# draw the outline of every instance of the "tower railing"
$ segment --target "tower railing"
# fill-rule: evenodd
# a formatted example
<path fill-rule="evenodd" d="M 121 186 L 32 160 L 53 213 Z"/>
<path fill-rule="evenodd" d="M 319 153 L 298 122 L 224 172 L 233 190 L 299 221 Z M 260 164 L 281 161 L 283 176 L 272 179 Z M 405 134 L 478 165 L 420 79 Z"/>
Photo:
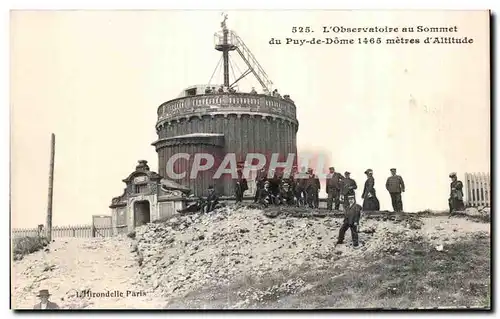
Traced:
<path fill-rule="evenodd" d="M 223 94 L 209 94 L 185 97 L 166 102 L 159 107 L 158 114 L 158 121 L 162 121 L 174 117 L 180 117 L 193 114 L 220 112 L 228 112 L 267 113 L 273 115 L 285 117 L 291 120 L 296 120 L 296 108 L 293 102 L 285 99 L 262 94 L 240 93 L 225 93 Z"/>

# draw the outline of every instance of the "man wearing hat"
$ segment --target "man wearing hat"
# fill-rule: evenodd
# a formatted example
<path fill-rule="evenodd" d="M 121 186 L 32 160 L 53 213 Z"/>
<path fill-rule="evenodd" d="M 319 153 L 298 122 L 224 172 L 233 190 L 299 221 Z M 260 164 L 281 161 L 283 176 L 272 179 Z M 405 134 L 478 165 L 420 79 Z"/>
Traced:
<path fill-rule="evenodd" d="M 239 170 L 237 171 L 238 175 L 238 179 L 236 180 L 235 191 L 236 198 L 236 202 L 242 202 L 244 193 L 247 189 L 248 191 L 248 185 L 247 180 L 243 177 L 242 170 Z"/>
<path fill-rule="evenodd" d="M 309 177 L 305 167 L 302 167 L 300 172 L 296 172 L 298 173 L 294 176 L 295 186 L 295 194 L 297 206 L 302 206 L 306 205 L 307 201 L 307 191 L 306 193 L 307 184 Z"/>
<path fill-rule="evenodd" d="M 208 213 L 214 210 L 219 201 L 219 199 L 217 195 L 213 186 L 211 184 L 208 188 L 208 195 L 206 201 L 206 203 L 204 209 L 204 213 Z"/>
<path fill-rule="evenodd" d="M 307 181 L 306 191 L 307 195 L 307 201 L 310 208 L 318 208 L 319 206 L 319 193 L 321 186 L 319 179 L 314 173 L 313 169 L 309 167 L 308 171 L 309 177 Z"/>
<path fill-rule="evenodd" d="M 348 201 L 349 205 L 345 211 L 345 217 L 342 225 L 339 231 L 339 234 L 337 244 L 343 244 L 345 236 L 346 229 L 351 229 L 351 235 L 353 243 L 354 248 L 357 248 L 359 246 L 358 237 L 358 228 L 362 209 L 360 205 L 356 203 L 354 196 L 348 196 Z"/>
<path fill-rule="evenodd" d="M 266 180 L 264 183 L 263 188 L 260 190 L 259 194 L 259 198 L 258 202 L 266 207 L 273 201 L 271 192 L 270 191 L 270 182 Z"/>
<path fill-rule="evenodd" d="M 49 290 L 45 289 L 41 290 L 40 290 L 38 295 L 36 296 L 40 298 L 40 303 L 35 304 L 33 308 L 34 309 L 59 309 L 59 306 L 55 303 L 49 301 L 49 299 L 50 295 Z"/>
<path fill-rule="evenodd" d="M 393 210 L 396 212 L 403 212 L 403 206 L 401 194 L 403 192 L 405 192 L 405 185 L 402 177 L 396 174 L 396 168 L 390 168 L 391 176 L 387 178 L 386 185 L 386 189 L 390 194 L 392 202 Z"/>
<path fill-rule="evenodd" d="M 344 179 L 342 180 L 341 187 L 341 193 L 343 197 L 343 202 L 344 212 L 349 206 L 349 204 L 348 197 L 351 196 L 355 197 L 355 190 L 357 189 L 357 185 L 355 181 L 356 180 L 351 179 L 350 176 L 350 172 L 346 171 L 344 174 Z"/>
<path fill-rule="evenodd" d="M 363 211 L 379 211 L 380 209 L 380 205 L 377 197 L 376 196 L 376 192 L 374 187 L 375 183 L 373 176 L 373 171 L 372 169 L 368 169 L 364 172 L 367 176 L 367 180 L 365 182 L 364 188 L 362 196 L 363 200 Z"/>
<path fill-rule="evenodd" d="M 339 173 L 335 172 L 335 168 L 330 166 L 329 170 L 329 174 L 327 176 L 326 187 L 326 191 L 328 195 L 327 204 L 327 209 L 331 211 L 333 202 L 335 199 L 335 210 L 338 210 L 340 205 L 340 197 L 341 183 L 344 177 Z"/>
<path fill-rule="evenodd" d="M 264 167 L 259 171 L 258 171 L 256 179 L 256 191 L 254 199 L 254 202 L 257 203 L 260 199 L 260 191 L 263 189 L 265 181 L 267 181 L 267 172 L 265 168 Z"/>
<path fill-rule="evenodd" d="M 449 178 L 450 177 L 452 181 L 450 185 L 450 195 L 449 202 L 450 216 L 455 211 L 460 211 L 464 210 L 463 193 L 463 183 L 457 179 L 457 174 L 454 172 L 449 174 Z"/>

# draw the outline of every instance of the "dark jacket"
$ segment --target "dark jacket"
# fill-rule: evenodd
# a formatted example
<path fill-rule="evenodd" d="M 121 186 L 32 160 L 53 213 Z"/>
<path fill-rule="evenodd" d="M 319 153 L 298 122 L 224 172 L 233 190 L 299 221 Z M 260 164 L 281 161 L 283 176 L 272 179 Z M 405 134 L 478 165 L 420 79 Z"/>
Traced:
<path fill-rule="evenodd" d="M 247 181 L 245 178 L 241 178 L 241 179 L 236 180 L 236 189 L 237 191 L 241 191 L 242 193 L 248 190 L 248 186 Z"/>
<path fill-rule="evenodd" d="M 47 309 L 59 309 L 59 306 L 55 303 L 48 301 L 47 306 L 46 310 Z M 38 303 L 34 305 L 33 309 L 40 309 L 41 311 L 41 303 Z"/>
<path fill-rule="evenodd" d="M 354 189 L 355 190 L 357 189 L 357 185 L 355 181 L 353 179 L 349 178 L 344 178 L 341 184 L 342 188 L 341 187 L 342 195 L 346 196 L 351 195 L 355 195 Z"/>
<path fill-rule="evenodd" d="M 459 180 L 451 182 L 450 187 L 450 197 L 454 199 L 461 200 L 463 200 L 463 183 L 460 181 Z"/>
<path fill-rule="evenodd" d="M 274 196 L 278 195 L 280 191 L 281 179 L 278 175 L 276 175 L 271 179 L 269 181 L 269 190 Z"/>
<path fill-rule="evenodd" d="M 259 197 L 258 202 L 262 204 L 267 204 L 270 202 L 270 198 L 271 194 L 269 190 L 270 189 L 262 188 L 259 193 Z"/>
<path fill-rule="evenodd" d="M 359 224 L 360 217 L 362 208 L 359 204 L 355 203 L 354 204 L 354 205 L 350 207 L 347 208 L 345 212 L 345 217 L 344 222 L 346 222 L 350 225 L 357 224 Z"/>
<path fill-rule="evenodd" d="M 373 177 L 369 177 L 365 182 L 364 188 L 362 196 L 363 200 L 364 199 L 368 196 L 369 192 L 373 197 L 376 197 L 376 195 L 374 187 L 375 182 Z"/>
<path fill-rule="evenodd" d="M 258 171 L 256 179 L 257 185 L 257 186 L 262 187 L 263 187 L 264 183 L 267 179 L 267 172 L 265 171 Z"/>
<path fill-rule="evenodd" d="M 340 190 L 341 188 L 341 181 L 345 178 L 339 173 L 336 172 L 332 174 L 328 174 L 327 178 L 326 187 L 327 192 L 331 191 L 329 190 L 335 189 Z"/>
<path fill-rule="evenodd" d="M 309 177 L 306 173 L 300 172 L 299 172 L 294 175 L 295 184 L 296 182 L 295 187 L 296 189 L 305 190 L 307 186 Z"/>
<path fill-rule="evenodd" d="M 218 203 L 219 198 L 218 197 L 216 193 L 214 192 L 208 195 L 206 200 L 207 202 Z"/>
<path fill-rule="evenodd" d="M 402 177 L 398 175 L 388 177 L 386 183 L 386 188 L 389 192 L 390 193 L 400 193 L 405 191 L 405 185 L 403 180 Z"/>
<path fill-rule="evenodd" d="M 316 192 L 320 190 L 321 189 L 321 185 L 319 180 L 320 179 L 315 176 L 317 175 L 313 175 L 311 178 L 310 176 L 308 180 L 307 178 L 307 183 L 306 190 L 309 191 L 313 192 L 316 191 Z"/>

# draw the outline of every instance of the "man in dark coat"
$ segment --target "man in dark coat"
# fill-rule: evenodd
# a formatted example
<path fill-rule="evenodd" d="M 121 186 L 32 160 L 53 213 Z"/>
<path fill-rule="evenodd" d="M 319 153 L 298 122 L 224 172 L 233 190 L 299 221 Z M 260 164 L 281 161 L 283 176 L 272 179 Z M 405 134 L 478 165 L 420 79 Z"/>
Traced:
<path fill-rule="evenodd" d="M 50 310 L 55 309 L 59 309 L 59 306 L 55 303 L 49 301 L 49 299 L 50 295 L 51 295 L 47 289 L 42 289 L 44 290 L 40 290 L 38 295 L 36 296 L 40 298 L 41 302 L 34 305 L 33 309 L 38 309 L 43 310 L 47 309 Z"/>
<path fill-rule="evenodd" d="M 301 206 L 306 204 L 307 202 L 307 194 L 306 190 L 307 186 L 307 182 L 309 178 L 309 176 L 306 171 L 304 166 L 301 171 L 302 172 L 297 172 L 294 177 L 295 185 L 295 196 L 296 198 L 297 206 Z"/>
<path fill-rule="evenodd" d="M 350 176 L 350 172 L 346 171 L 344 174 L 345 178 L 342 180 L 341 187 L 341 193 L 343 197 L 343 202 L 344 212 L 349 206 L 348 196 L 354 196 L 355 198 L 355 190 L 357 189 L 357 185 L 355 181 L 356 180 L 351 179 Z"/>
<path fill-rule="evenodd" d="M 219 198 L 217 195 L 213 186 L 208 186 L 210 187 L 208 189 L 209 193 L 206 200 L 204 209 L 204 213 L 207 213 L 213 211 L 218 203 L 219 203 Z"/>
<path fill-rule="evenodd" d="M 260 196 L 259 192 L 264 188 L 264 184 L 267 180 L 267 172 L 265 168 L 262 168 L 261 170 L 257 172 L 256 181 L 256 191 L 254 199 L 255 204 L 256 203 L 260 200 Z"/>
<path fill-rule="evenodd" d="M 354 248 L 355 247 L 356 249 L 359 245 L 358 238 L 358 230 L 361 213 L 362 209 L 360 205 L 356 203 L 354 196 L 349 196 L 348 199 L 349 205 L 345 211 L 345 217 L 343 223 L 340 229 L 338 238 L 337 245 L 343 243 L 347 229 L 351 229 L 351 234 Z"/>
<path fill-rule="evenodd" d="M 403 192 L 405 192 L 405 185 L 402 177 L 396 174 L 396 169 L 392 167 L 391 172 L 391 176 L 387 178 L 386 185 L 386 189 L 390 194 L 393 208 L 395 212 L 403 212 L 403 206 L 401 194 Z"/>
<path fill-rule="evenodd" d="M 236 202 L 242 202 L 244 193 L 248 188 L 247 180 L 244 178 L 241 170 L 238 170 L 238 179 L 236 180 L 235 191 L 236 198 Z"/>
<path fill-rule="evenodd" d="M 341 187 L 341 183 L 344 178 L 341 174 L 336 172 L 334 167 L 330 167 L 328 176 L 327 174 L 326 187 L 326 191 L 328 195 L 327 204 L 327 209 L 332 211 L 333 201 L 335 201 L 335 210 L 339 210 L 340 203 Z"/>
<path fill-rule="evenodd" d="M 278 198 L 280 194 L 280 190 L 281 178 L 280 174 L 276 171 L 274 171 L 276 170 L 272 171 L 272 178 L 268 181 L 270 182 L 269 189 L 269 190 L 273 196 L 273 198 Z"/>
<path fill-rule="evenodd" d="M 294 205 L 295 203 L 295 197 L 290 184 L 288 180 L 283 180 L 281 184 L 280 191 L 280 197 L 281 203 L 288 205 Z"/>
<path fill-rule="evenodd" d="M 454 172 L 449 174 L 449 178 L 450 177 L 452 181 L 450 185 L 450 194 L 449 203 L 450 215 L 454 213 L 453 212 L 457 211 L 461 211 L 465 209 L 464 203 L 463 200 L 463 183 L 457 179 L 457 174 Z"/>
<path fill-rule="evenodd" d="M 307 181 L 306 191 L 307 195 L 307 201 L 310 208 L 318 208 L 319 204 L 319 193 L 321 185 L 320 184 L 319 178 L 316 177 L 312 169 L 308 169 L 309 177 Z"/>
<path fill-rule="evenodd" d="M 258 202 L 266 207 L 272 202 L 272 195 L 269 189 L 270 182 L 265 180 L 263 188 L 260 190 L 259 194 L 259 198 Z"/>
<path fill-rule="evenodd" d="M 374 187 L 375 183 L 373 176 L 373 170 L 369 169 L 368 168 L 365 172 L 366 176 L 367 174 L 367 179 L 365 182 L 364 188 L 362 196 L 363 200 L 363 210 L 366 211 L 379 211 L 380 209 L 380 205 L 377 197 L 376 196 L 376 192 Z"/>

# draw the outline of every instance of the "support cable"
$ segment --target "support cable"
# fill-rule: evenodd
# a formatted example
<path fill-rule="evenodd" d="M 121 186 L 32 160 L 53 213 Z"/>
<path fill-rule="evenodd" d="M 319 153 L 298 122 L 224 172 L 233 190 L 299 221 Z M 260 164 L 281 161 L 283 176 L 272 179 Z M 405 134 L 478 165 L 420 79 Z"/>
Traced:
<path fill-rule="evenodd" d="M 222 55 L 218 62 L 211 77 L 210 78 L 209 83 L 208 81 L 208 85 L 210 85 L 213 78 L 216 72 L 219 67 L 220 64 L 222 60 Z"/>

